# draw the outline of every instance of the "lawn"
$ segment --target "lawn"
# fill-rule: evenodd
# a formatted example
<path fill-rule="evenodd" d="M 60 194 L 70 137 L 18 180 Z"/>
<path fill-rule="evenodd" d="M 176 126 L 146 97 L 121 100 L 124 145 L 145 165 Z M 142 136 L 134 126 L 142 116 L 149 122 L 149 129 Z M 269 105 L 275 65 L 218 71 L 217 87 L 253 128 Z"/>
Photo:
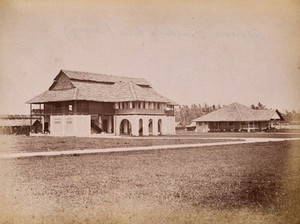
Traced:
<path fill-rule="evenodd" d="M 70 150 L 77 149 L 104 148 L 127 147 L 135 147 L 144 146 L 161 145 L 184 144 L 206 143 L 217 142 L 224 142 L 242 140 L 239 138 L 283 138 L 300 137 L 300 134 L 294 133 L 264 133 L 266 132 L 255 133 L 198 133 L 186 131 L 181 131 L 178 135 L 170 136 L 162 136 L 150 137 L 152 136 L 141 138 L 137 137 L 127 138 L 100 138 L 94 137 L 89 138 L 77 137 L 56 137 L 44 136 L 34 137 L 10 135 L 0 135 L 0 153 L 9 152 L 26 152 L 49 151 Z"/>
<path fill-rule="evenodd" d="M 1 195 L 0 216 L 2 222 L 15 223 L 156 223 L 300 223 L 300 141 L 276 142 L 221 146 L 188 149 L 166 150 L 96 154 L 92 155 L 26 158 L 7 160 L 1 160 Z"/>
<path fill-rule="evenodd" d="M 228 137 L 233 138 L 289 138 L 294 137 L 292 138 L 300 137 L 300 131 L 298 132 L 291 131 L 281 132 L 249 132 L 251 133 L 243 132 L 221 132 L 197 133 L 193 131 L 189 131 L 181 130 L 182 131 L 177 131 L 178 136 L 173 136 L 176 137 L 180 136 L 183 137 L 189 137 L 210 138 L 224 138 Z"/>
<path fill-rule="evenodd" d="M 143 146 L 161 145 L 184 144 L 203 143 L 237 141 L 230 139 L 186 139 L 186 137 L 169 139 L 163 139 L 162 137 L 139 139 L 141 138 L 95 138 L 73 137 L 52 137 L 48 136 L 44 137 L 39 136 L 39 137 L 20 136 L 14 135 L 5 135 L 7 136 L 0 135 L 0 153 L 7 152 L 25 152 L 48 151 L 71 150 L 76 149 L 99 148 L 111 148 L 120 147 Z"/>

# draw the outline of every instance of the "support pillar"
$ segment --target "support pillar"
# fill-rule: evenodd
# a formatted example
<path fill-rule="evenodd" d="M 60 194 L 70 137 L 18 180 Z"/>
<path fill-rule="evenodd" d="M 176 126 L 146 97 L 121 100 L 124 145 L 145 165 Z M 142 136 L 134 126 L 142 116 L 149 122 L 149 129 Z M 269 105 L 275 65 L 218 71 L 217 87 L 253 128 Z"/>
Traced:
<path fill-rule="evenodd" d="M 131 125 L 131 134 L 134 136 L 139 136 L 139 121 L 138 117 L 135 116 L 134 118 L 130 119 Z"/>
<path fill-rule="evenodd" d="M 152 121 L 153 125 L 153 136 L 157 136 L 158 134 L 158 120 L 156 119 L 152 119 L 153 123 Z"/>
<path fill-rule="evenodd" d="M 145 118 L 147 119 L 143 119 L 143 136 L 149 136 L 149 132 L 148 125 L 149 119 Z"/>
<path fill-rule="evenodd" d="M 109 133 L 112 133 L 112 116 L 109 116 L 108 119 L 108 125 L 107 130 L 108 128 L 107 132 Z"/>
<path fill-rule="evenodd" d="M 31 134 L 32 126 L 32 104 L 30 104 L 30 132 Z"/>

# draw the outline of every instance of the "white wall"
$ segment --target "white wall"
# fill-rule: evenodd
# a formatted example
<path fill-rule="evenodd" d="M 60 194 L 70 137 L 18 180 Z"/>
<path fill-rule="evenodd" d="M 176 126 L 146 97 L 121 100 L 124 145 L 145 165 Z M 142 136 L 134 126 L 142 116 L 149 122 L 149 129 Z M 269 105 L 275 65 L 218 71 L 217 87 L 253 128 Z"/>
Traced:
<path fill-rule="evenodd" d="M 196 127 L 195 132 L 208 132 L 209 130 L 208 122 L 196 122 Z"/>
<path fill-rule="evenodd" d="M 175 121 L 175 117 L 171 116 L 167 116 L 169 117 L 166 117 L 165 123 L 166 133 L 168 135 L 174 135 L 176 134 L 175 127 L 176 126 Z"/>
<path fill-rule="evenodd" d="M 54 115 L 50 116 L 50 135 L 53 136 L 87 136 L 91 134 L 91 116 L 89 115 L 69 115 L 53 116 Z"/>

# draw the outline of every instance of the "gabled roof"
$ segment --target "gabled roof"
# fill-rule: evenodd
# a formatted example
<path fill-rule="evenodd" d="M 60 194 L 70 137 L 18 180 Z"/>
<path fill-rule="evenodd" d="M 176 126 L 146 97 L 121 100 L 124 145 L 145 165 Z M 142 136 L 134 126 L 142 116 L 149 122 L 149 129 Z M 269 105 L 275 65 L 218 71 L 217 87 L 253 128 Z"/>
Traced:
<path fill-rule="evenodd" d="M 206 122 L 213 122 L 226 121 L 230 122 L 239 121 L 267 121 L 272 119 L 276 117 L 282 119 L 282 117 L 280 113 L 276 110 L 269 109 L 267 110 L 254 110 L 249 107 L 246 106 L 235 102 L 218 110 L 214 111 L 210 113 L 200 117 L 192 121 L 201 122 L 199 121 Z"/>
<path fill-rule="evenodd" d="M 161 102 L 176 105 L 176 103 L 161 95 L 156 92 L 145 79 L 121 77 L 98 74 L 90 73 L 61 70 L 59 74 L 55 77 L 54 82 L 48 90 L 25 103 L 38 103 L 55 102 L 64 101 L 81 100 L 101 102 L 119 102 L 138 101 Z M 52 89 L 58 81 L 60 76 L 67 76 L 67 82 L 72 83 L 71 88 L 63 90 L 56 90 Z"/>
<path fill-rule="evenodd" d="M 189 125 L 186 125 L 187 129 L 188 128 L 196 127 L 196 123 L 194 119 Z"/>

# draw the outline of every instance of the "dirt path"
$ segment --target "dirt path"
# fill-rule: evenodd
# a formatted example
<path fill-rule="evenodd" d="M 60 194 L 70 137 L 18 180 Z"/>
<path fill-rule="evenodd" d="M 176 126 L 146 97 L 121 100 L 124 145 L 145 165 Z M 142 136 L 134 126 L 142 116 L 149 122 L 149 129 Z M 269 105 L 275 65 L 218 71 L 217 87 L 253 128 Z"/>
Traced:
<path fill-rule="evenodd" d="M 219 146 L 226 145 L 245 144 L 265 142 L 277 142 L 281 141 L 300 140 L 300 138 L 238 138 L 242 141 L 224 142 L 203 143 L 189 144 L 163 145 L 148 146 L 140 147 L 129 147 L 115 148 L 93 149 L 76 150 L 54 151 L 34 152 L 14 153 L 0 154 L 0 159 L 20 158 L 27 157 L 53 156 L 68 155 L 90 154 L 99 153 L 119 152 L 130 151 L 142 151 L 149 150 L 168 149 L 191 148 L 203 147 L 208 146 Z"/>

